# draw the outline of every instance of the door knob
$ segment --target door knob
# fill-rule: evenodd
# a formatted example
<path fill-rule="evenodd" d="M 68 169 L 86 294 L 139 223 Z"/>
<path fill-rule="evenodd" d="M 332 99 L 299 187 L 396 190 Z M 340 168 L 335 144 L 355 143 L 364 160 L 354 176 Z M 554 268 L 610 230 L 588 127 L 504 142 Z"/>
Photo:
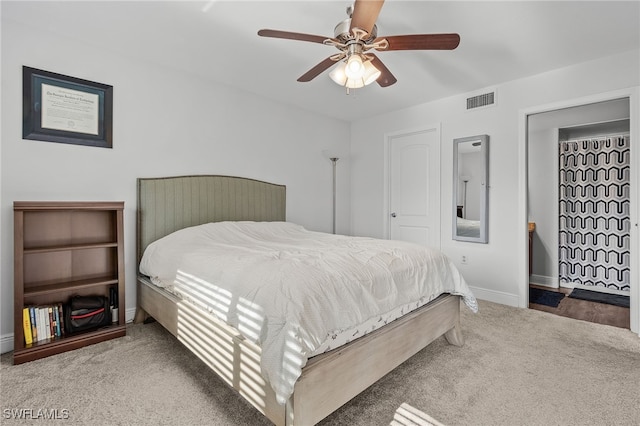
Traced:
<path fill-rule="evenodd" d="M 391 212 L 391 217 L 395 218 L 396 217 L 396 213 L 394 211 L 392 214 Z"/>

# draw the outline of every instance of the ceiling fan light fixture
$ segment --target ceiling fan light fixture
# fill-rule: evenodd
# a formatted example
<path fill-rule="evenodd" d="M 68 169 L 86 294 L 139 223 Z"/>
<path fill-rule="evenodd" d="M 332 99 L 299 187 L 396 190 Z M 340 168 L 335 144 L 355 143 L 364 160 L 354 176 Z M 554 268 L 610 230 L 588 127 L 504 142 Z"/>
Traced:
<path fill-rule="evenodd" d="M 344 86 L 347 80 L 347 75 L 346 77 L 345 70 L 346 66 L 345 62 L 340 62 L 330 73 L 329 75 L 332 80 L 337 84 L 341 86 Z"/>
<path fill-rule="evenodd" d="M 432 50 L 455 50 L 461 41 L 458 33 L 394 35 L 382 37 L 378 37 L 376 21 L 385 0 L 354 0 L 352 5 L 347 10 L 348 18 L 336 25 L 333 38 L 309 34 L 267 29 L 258 30 L 258 36 L 318 43 L 336 48 L 341 52 L 327 57 L 296 80 L 307 83 L 336 64 L 335 70 L 331 73 L 331 77 L 337 84 L 349 88 L 356 88 L 376 82 L 382 87 L 387 87 L 396 83 L 397 79 L 377 56 L 368 52 L 373 49 L 379 51 Z M 335 64 L 345 58 L 347 61 Z"/>
<path fill-rule="evenodd" d="M 351 89 L 361 88 L 374 82 L 380 77 L 381 73 L 370 61 L 365 61 L 362 66 L 363 72 L 361 76 L 357 78 L 349 77 L 347 72 L 348 66 L 347 61 L 343 61 L 335 67 L 329 74 L 330 78 L 338 85 Z"/>
<path fill-rule="evenodd" d="M 348 89 L 355 89 L 364 87 L 365 83 L 363 78 L 350 78 L 346 75 L 345 70 L 347 66 L 346 63 L 342 62 L 329 74 L 331 78 L 335 83 Z"/>
<path fill-rule="evenodd" d="M 381 75 L 381 71 L 376 68 L 369 60 L 364 63 L 364 73 L 363 77 L 364 85 L 368 85 L 376 81 Z"/>
<path fill-rule="evenodd" d="M 348 57 L 346 64 L 345 73 L 349 79 L 358 79 L 362 78 L 365 72 L 364 64 L 360 55 L 358 54 L 353 54 Z"/>
<path fill-rule="evenodd" d="M 364 87 L 364 81 L 360 78 L 358 79 L 347 79 L 347 80 L 344 86 L 349 89 L 356 89 Z"/>

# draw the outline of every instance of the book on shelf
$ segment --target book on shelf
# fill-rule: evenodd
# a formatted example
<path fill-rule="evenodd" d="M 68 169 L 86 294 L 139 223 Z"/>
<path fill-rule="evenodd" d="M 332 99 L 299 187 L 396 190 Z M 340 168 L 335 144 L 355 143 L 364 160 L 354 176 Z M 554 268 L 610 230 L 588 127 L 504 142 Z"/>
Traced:
<path fill-rule="evenodd" d="M 30 318 L 29 308 L 24 308 L 23 311 L 23 322 L 24 334 L 25 342 L 26 344 L 30 344 L 33 342 L 32 331 L 31 325 Z"/>
<path fill-rule="evenodd" d="M 54 307 L 50 306 L 46 309 L 48 309 L 49 322 L 50 326 L 49 333 L 50 331 L 50 337 L 54 337 L 56 336 L 55 327 L 55 319 L 53 313 L 53 308 Z"/>
<path fill-rule="evenodd" d="M 38 314 L 38 322 L 37 320 L 38 328 L 38 333 L 39 337 L 38 341 L 43 341 L 48 339 L 47 333 L 46 330 L 46 320 L 44 314 L 44 310 L 45 309 L 37 307 L 36 310 Z"/>
<path fill-rule="evenodd" d="M 29 307 L 30 318 L 31 322 L 32 333 L 32 337 L 33 341 L 37 341 L 37 335 L 36 320 L 35 311 L 34 307 Z"/>
<path fill-rule="evenodd" d="M 64 314 L 63 310 L 63 306 L 62 304 L 58 304 L 58 308 L 59 322 L 59 334 L 60 336 L 64 335 L 65 331 Z"/>
<path fill-rule="evenodd" d="M 57 306 L 53 306 L 53 313 L 55 326 L 54 333 L 57 336 L 61 336 L 59 311 Z"/>
<path fill-rule="evenodd" d="M 64 336 L 64 312 L 62 303 L 47 305 L 40 305 L 28 306 L 23 309 L 25 344 L 29 345 L 33 343 L 59 338 Z"/>

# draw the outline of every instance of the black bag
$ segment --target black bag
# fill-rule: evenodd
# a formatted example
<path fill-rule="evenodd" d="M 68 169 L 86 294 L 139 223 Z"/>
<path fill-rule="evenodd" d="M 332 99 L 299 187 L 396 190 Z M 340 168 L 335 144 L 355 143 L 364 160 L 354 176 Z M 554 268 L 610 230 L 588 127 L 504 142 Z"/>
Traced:
<path fill-rule="evenodd" d="M 67 333 L 72 333 L 97 328 L 111 324 L 110 308 L 108 298 L 103 296 L 72 296 L 65 309 L 65 329 Z"/>

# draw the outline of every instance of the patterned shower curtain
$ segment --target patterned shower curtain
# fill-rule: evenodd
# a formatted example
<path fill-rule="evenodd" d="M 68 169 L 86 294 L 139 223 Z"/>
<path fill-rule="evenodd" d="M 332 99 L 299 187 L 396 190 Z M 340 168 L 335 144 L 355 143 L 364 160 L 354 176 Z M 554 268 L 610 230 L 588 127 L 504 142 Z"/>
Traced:
<path fill-rule="evenodd" d="M 559 154 L 560 164 L 560 201 L 559 252 L 560 256 L 559 271 L 560 282 L 590 286 L 595 290 L 604 289 L 626 291 L 630 291 L 630 218 L 629 214 L 630 174 L 630 145 L 629 136 L 621 136 L 584 140 L 560 142 Z"/>

